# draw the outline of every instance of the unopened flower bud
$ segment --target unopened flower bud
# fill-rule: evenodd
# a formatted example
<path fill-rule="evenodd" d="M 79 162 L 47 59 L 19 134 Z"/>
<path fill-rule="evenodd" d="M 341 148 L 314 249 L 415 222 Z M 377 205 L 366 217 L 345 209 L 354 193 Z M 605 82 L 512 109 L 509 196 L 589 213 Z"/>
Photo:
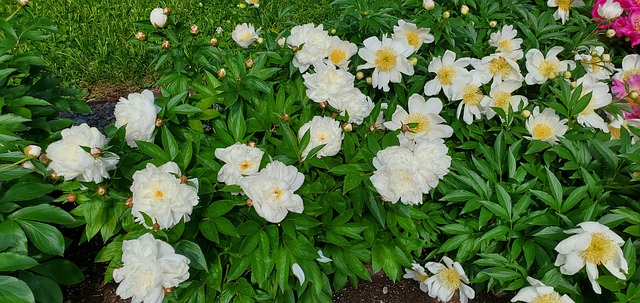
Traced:
<path fill-rule="evenodd" d="M 572 75 L 573 74 L 569 71 L 565 71 L 563 74 L 563 77 L 566 79 L 570 79 Z"/>
<path fill-rule="evenodd" d="M 252 199 L 248 198 L 246 201 L 246 205 L 250 207 L 253 206 L 253 202 Z"/>
<path fill-rule="evenodd" d="M 247 68 L 249 69 L 253 67 L 254 63 L 252 59 L 247 59 L 245 62 L 246 69 Z"/>
<path fill-rule="evenodd" d="M 21 6 L 25 7 L 23 6 L 28 6 L 29 4 L 29 0 L 18 0 L 18 2 Z"/>
<path fill-rule="evenodd" d="M 76 202 L 77 197 L 76 194 L 73 193 L 69 193 L 66 198 L 66 201 L 72 203 Z"/>
<path fill-rule="evenodd" d="M 362 71 L 358 71 L 356 74 L 356 78 L 359 80 L 360 80 L 364 78 L 364 73 Z"/>
<path fill-rule="evenodd" d="M 590 54 L 592 57 L 596 57 L 598 56 L 598 52 L 596 50 L 592 50 L 590 53 Z"/>
<path fill-rule="evenodd" d="M 552 80 L 558 77 L 559 75 L 559 73 L 550 73 L 548 77 L 551 81 Z"/>
<path fill-rule="evenodd" d="M 242 9 L 246 8 L 246 4 L 244 3 L 240 3 L 236 6 Z"/>
<path fill-rule="evenodd" d="M 247 146 L 254 148 L 256 147 L 256 142 L 252 141 L 249 141 L 247 144 Z"/>
<path fill-rule="evenodd" d="M 295 45 L 291 47 L 293 48 L 292 49 L 294 53 L 298 51 L 299 47 Z"/>
<path fill-rule="evenodd" d="M 449 11 L 445 11 L 442 13 L 442 17 L 445 19 L 449 18 L 450 17 L 450 13 Z"/>
<path fill-rule="evenodd" d="M 402 124 L 401 129 L 402 132 L 405 133 L 409 131 L 410 131 L 410 129 L 409 125 L 406 124 Z"/>
<path fill-rule="evenodd" d="M 58 179 L 58 176 L 56 172 L 54 171 L 49 174 L 51 175 L 49 175 L 52 180 L 54 180 L 54 181 Z"/>
<path fill-rule="evenodd" d="M 285 121 L 289 121 L 290 119 L 290 115 L 285 113 L 282 115 L 282 119 Z"/>
<path fill-rule="evenodd" d="M 578 84 L 576 81 L 572 81 L 570 85 L 572 89 L 573 89 L 577 88 Z"/>
<path fill-rule="evenodd" d="M 493 20 L 489 22 L 489 26 L 492 28 L 495 28 L 497 25 L 497 21 L 495 20 Z"/>
<path fill-rule="evenodd" d="M 264 43 L 264 39 L 261 37 L 257 37 L 259 38 L 255 41 L 259 44 L 263 44 Z"/>
<path fill-rule="evenodd" d="M 101 157 L 103 153 L 101 149 L 99 148 L 91 148 L 90 153 L 90 154 L 93 158 L 97 158 Z"/>
<path fill-rule="evenodd" d="M 415 57 L 410 57 L 409 59 L 410 63 L 414 66 L 417 65 L 418 61 L 419 60 Z"/>
<path fill-rule="evenodd" d="M 367 11 L 363 11 L 362 14 L 364 16 L 368 16 L 369 12 Z"/>
<path fill-rule="evenodd" d="M 237 77 L 236 80 L 236 82 L 240 83 L 242 80 L 242 78 L 241 77 Z"/>
<path fill-rule="evenodd" d="M 286 40 L 284 37 L 281 37 L 281 38 L 277 40 L 277 45 L 278 43 L 279 47 L 283 48 L 285 44 Z"/>
<path fill-rule="evenodd" d="M 430 10 L 434 9 L 435 5 L 435 2 L 432 0 L 423 0 L 423 6 L 426 10 Z"/>
<path fill-rule="evenodd" d="M 150 21 L 152 25 L 156 28 L 164 28 L 168 20 L 167 14 L 165 14 L 163 9 L 161 8 L 154 8 L 151 13 L 150 16 Z"/>
<path fill-rule="evenodd" d="M 523 116 L 521 117 L 528 118 L 531 114 L 532 113 L 528 110 L 523 110 L 521 114 Z"/>
<path fill-rule="evenodd" d="M 338 117 L 338 113 L 336 112 L 332 112 L 331 115 L 332 118 L 336 119 Z"/>
<path fill-rule="evenodd" d="M 163 290 L 165 294 L 171 294 L 174 290 L 174 288 L 172 287 L 164 287 Z"/>
<path fill-rule="evenodd" d="M 39 161 L 44 165 L 48 165 L 51 161 L 48 157 L 46 153 L 41 153 L 41 154 L 38 158 Z"/>
<path fill-rule="evenodd" d="M 163 12 L 165 15 L 169 15 L 171 12 L 171 10 L 168 6 L 163 8 Z"/>
<path fill-rule="evenodd" d="M 135 34 L 135 38 L 140 41 L 146 41 L 147 39 L 147 35 L 143 32 L 140 31 Z"/>
<path fill-rule="evenodd" d="M 337 32 L 335 28 L 332 28 L 330 32 L 332 33 L 330 34 L 336 34 L 336 32 Z"/>
<path fill-rule="evenodd" d="M 603 54 L 602 57 L 601 61 L 602 60 L 604 62 L 611 62 L 611 55 L 609 54 Z"/>
<path fill-rule="evenodd" d="M 186 184 L 188 181 L 187 177 L 185 175 L 181 175 L 180 178 L 181 185 L 182 184 Z"/>
<path fill-rule="evenodd" d="M 634 91 L 633 91 L 629 93 L 629 97 L 633 99 L 637 99 L 639 95 L 638 92 Z"/>
<path fill-rule="evenodd" d="M 101 186 L 99 186 L 96 191 L 96 192 L 99 196 L 103 196 L 107 194 L 107 189 L 105 187 Z"/>
<path fill-rule="evenodd" d="M 26 169 L 33 170 L 35 169 L 35 167 L 31 161 L 26 161 L 21 164 L 22 167 Z"/>
<path fill-rule="evenodd" d="M 325 101 L 319 103 L 319 107 L 323 109 L 327 107 L 328 103 Z"/>
<path fill-rule="evenodd" d="M 612 37 L 616 36 L 616 31 L 612 29 L 608 29 L 606 32 L 606 37 L 610 38 L 614 38 Z"/>
<path fill-rule="evenodd" d="M 29 145 L 25 147 L 23 151 L 25 156 L 28 158 L 35 158 L 39 157 L 42 151 L 41 147 L 40 147 L 36 145 Z"/>
<path fill-rule="evenodd" d="M 224 78 L 226 76 L 226 72 L 224 68 L 222 68 L 218 70 L 217 74 L 219 78 Z"/>
<path fill-rule="evenodd" d="M 463 15 L 467 15 L 469 12 L 469 7 L 466 5 L 462 5 L 461 8 L 461 14 Z"/>
<path fill-rule="evenodd" d="M 218 46 L 218 40 L 215 38 L 211 38 L 210 43 L 211 46 L 216 47 Z"/>
<path fill-rule="evenodd" d="M 194 24 L 192 25 L 191 25 L 190 29 L 190 33 L 193 35 L 197 35 L 200 31 L 198 26 Z"/>
<path fill-rule="evenodd" d="M 353 127 L 351 123 L 345 123 L 342 127 L 345 132 L 348 132 L 346 133 L 352 132 L 353 128 Z"/>
<path fill-rule="evenodd" d="M 170 49 L 171 47 L 171 45 L 170 41 L 166 40 L 165 39 L 162 43 L 162 48 L 166 50 L 166 49 Z"/>
<path fill-rule="evenodd" d="M 369 127 L 369 131 L 372 132 L 376 131 L 377 127 L 374 125 L 370 125 Z"/>
<path fill-rule="evenodd" d="M 365 79 L 367 84 L 372 84 L 372 77 L 366 77 L 366 79 Z"/>
<path fill-rule="evenodd" d="M 130 208 L 134 207 L 133 206 L 133 199 L 131 198 L 127 198 L 125 201 L 126 206 Z"/>
<path fill-rule="evenodd" d="M 157 118 L 155 121 L 155 126 L 157 127 L 161 127 L 163 124 L 163 120 L 161 118 Z"/>
<path fill-rule="evenodd" d="M 155 232 L 156 231 L 160 230 L 160 225 L 158 223 L 154 223 L 152 226 L 152 228 Z M 166 293 L 168 289 L 169 290 L 172 292 L 173 290 L 173 288 L 165 288 L 165 293 Z"/>

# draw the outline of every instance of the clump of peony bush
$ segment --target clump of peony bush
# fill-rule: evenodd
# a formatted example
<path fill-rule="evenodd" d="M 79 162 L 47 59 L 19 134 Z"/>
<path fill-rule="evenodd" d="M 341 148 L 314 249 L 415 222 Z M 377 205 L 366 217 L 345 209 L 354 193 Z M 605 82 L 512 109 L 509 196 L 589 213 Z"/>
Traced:
<path fill-rule="evenodd" d="M 632 302 L 637 299 L 636 248 L 640 228 L 637 185 L 640 159 L 637 139 L 640 57 L 630 49 L 618 47 L 617 38 L 591 34 L 601 25 L 586 17 L 592 9 L 580 1 L 498 1 L 404 2 L 345 0 L 335 2 L 343 13 L 322 24 L 302 24 L 280 32 L 259 30 L 258 5 L 246 11 L 247 21 L 231 33 L 194 33 L 172 13 L 161 27 L 153 20 L 140 24 L 149 47 L 160 49 L 155 63 L 162 76 L 158 82 L 162 95 L 152 100 L 147 92 L 120 100 L 116 124 L 107 130 L 108 143 L 65 139 L 72 128 L 62 131 L 62 140 L 52 144 L 73 150 L 83 162 L 53 160 L 50 169 L 79 172 L 55 183 L 64 198 L 73 193 L 76 205 L 70 213 L 86 222 L 84 236 L 89 239 L 99 234 L 108 243 L 95 260 L 110 263 L 105 279 L 120 281 L 119 296 L 148 301 L 265 302 L 329 302 L 334 291 L 370 278 L 366 264 L 396 280 L 402 277 L 415 280 L 426 295 L 444 302 L 456 297 L 465 303 L 480 293 L 513 291 L 513 302 Z M 118 156 L 117 164 L 107 161 L 110 155 Z M 169 258 L 172 270 L 162 269 Z M 140 120 L 129 110 L 138 108 Z M 133 281 L 151 281 L 140 287 Z"/>

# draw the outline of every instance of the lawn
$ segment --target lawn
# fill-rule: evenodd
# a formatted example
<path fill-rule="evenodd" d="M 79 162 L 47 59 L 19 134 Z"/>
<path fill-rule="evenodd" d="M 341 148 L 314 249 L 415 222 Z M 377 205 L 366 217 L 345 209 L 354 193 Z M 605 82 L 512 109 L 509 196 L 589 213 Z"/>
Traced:
<path fill-rule="evenodd" d="M 197 24 L 201 30 L 200 38 L 207 42 L 213 35 L 225 40 L 237 23 L 245 22 L 249 19 L 256 20 L 259 15 L 258 9 L 238 8 L 242 0 L 188 0 L 184 1 L 108 0 L 73 1 L 69 0 L 33 0 L 30 5 L 37 16 L 50 19 L 57 23 L 59 31 L 50 38 L 41 42 L 30 43 L 26 47 L 41 54 L 48 63 L 64 81 L 65 86 L 96 87 L 127 85 L 137 87 L 143 87 L 152 83 L 155 77 L 149 63 L 153 58 L 155 51 L 147 51 L 143 45 L 133 45 L 128 42 L 134 35 L 137 29 L 133 22 L 148 19 L 151 8 L 169 6 L 176 17 L 187 22 Z M 260 7 L 263 18 L 262 26 L 265 30 L 278 31 L 288 28 L 293 24 L 326 20 L 328 15 L 336 10 L 330 6 L 331 0 L 306 1 L 302 0 L 265 0 Z M 10 13 L 18 6 L 12 1 L 3 1 L 2 10 Z M 215 33 L 216 27 L 221 27 L 224 32 L 220 35 Z M 284 12 L 288 18 L 282 18 Z"/>

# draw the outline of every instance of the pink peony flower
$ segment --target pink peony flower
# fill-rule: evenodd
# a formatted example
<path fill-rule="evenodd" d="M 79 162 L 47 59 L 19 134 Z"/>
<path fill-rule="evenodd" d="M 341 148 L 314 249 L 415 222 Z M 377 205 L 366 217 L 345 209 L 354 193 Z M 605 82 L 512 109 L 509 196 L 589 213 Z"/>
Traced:
<path fill-rule="evenodd" d="M 614 29 L 617 33 L 621 33 L 625 36 L 630 38 L 631 47 L 635 47 L 636 45 L 640 44 L 640 9 L 630 11 L 627 17 L 622 17 L 618 18 L 614 24 Z"/>
<path fill-rule="evenodd" d="M 628 95 L 633 93 L 640 94 L 640 74 L 635 74 L 629 77 L 626 83 L 616 78 L 612 78 L 614 84 L 611 89 L 612 94 L 618 99 L 626 99 L 630 102 L 626 104 L 633 110 L 633 112 L 624 112 L 624 119 L 640 119 L 640 105 Z M 626 90 L 628 85 L 628 91 Z"/>

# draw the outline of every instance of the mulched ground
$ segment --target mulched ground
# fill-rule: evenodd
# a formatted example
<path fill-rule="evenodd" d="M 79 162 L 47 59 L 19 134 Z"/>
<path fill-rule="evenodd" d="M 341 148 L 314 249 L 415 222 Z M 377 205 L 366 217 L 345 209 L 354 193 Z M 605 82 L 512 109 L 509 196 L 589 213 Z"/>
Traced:
<path fill-rule="evenodd" d="M 64 303 L 129 303 L 131 300 L 122 300 L 115 293 L 118 284 L 112 283 L 102 284 L 107 263 L 97 264 L 93 262 L 97 253 L 103 246 L 98 236 L 87 243 L 78 246 L 78 243 L 82 230 L 78 229 L 64 230 L 65 236 L 75 240 L 67 251 L 66 258 L 78 265 L 85 275 L 86 279 L 82 283 L 63 288 Z M 335 303 L 400 303 L 415 302 L 434 303 L 438 302 L 420 290 L 417 281 L 404 279 L 394 284 L 383 272 L 372 274 L 372 282 L 360 281 L 358 288 L 349 285 L 339 292 L 334 294 L 333 299 Z M 75 115 L 63 114 L 62 117 L 76 119 L 77 124 L 85 123 L 103 130 L 110 123 L 114 121 L 113 112 L 115 105 L 119 97 L 128 95 L 120 90 L 106 94 L 96 94 L 87 101 L 95 113 L 88 115 Z M 477 295 L 476 299 L 468 301 L 472 303 L 507 303 L 513 297 L 514 293 L 500 294 L 489 294 L 483 293 Z M 450 302 L 454 303 L 459 302 L 457 295 Z"/>

